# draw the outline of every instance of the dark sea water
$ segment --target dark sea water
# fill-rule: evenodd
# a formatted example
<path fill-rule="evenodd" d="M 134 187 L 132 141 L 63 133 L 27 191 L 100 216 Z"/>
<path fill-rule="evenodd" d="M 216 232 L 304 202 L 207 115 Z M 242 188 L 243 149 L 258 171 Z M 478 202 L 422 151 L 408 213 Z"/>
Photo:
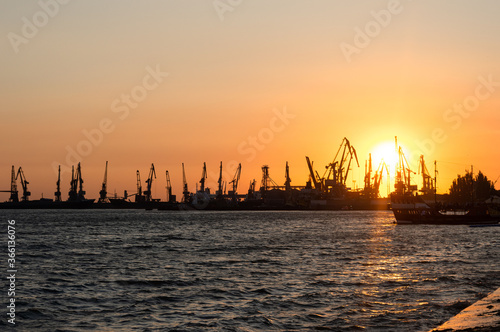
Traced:
<path fill-rule="evenodd" d="M 16 329 L 22 331 L 310 331 L 320 330 L 341 331 L 426 331 L 437 326 L 466 307 L 500 286 L 500 263 L 499 228 L 472 228 L 465 226 L 395 225 L 391 211 L 371 212 L 239 212 L 96 210 L 85 211 L 1 210 L 2 230 L 2 302 L 0 330 L 7 330 L 11 324 L 7 323 L 7 219 L 16 219 Z"/>

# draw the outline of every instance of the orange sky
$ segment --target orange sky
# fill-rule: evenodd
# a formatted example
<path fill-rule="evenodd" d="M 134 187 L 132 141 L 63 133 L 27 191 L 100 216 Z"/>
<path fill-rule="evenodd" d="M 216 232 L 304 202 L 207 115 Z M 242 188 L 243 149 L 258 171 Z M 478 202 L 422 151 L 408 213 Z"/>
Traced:
<path fill-rule="evenodd" d="M 56 175 L 53 165 L 62 164 L 64 169 L 81 159 L 87 197 L 98 198 L 105 162 L 109 160 L 108 191 L 122 193 L 124 189 L 134 192 L 136 169 L 145 181 L 151 163 L 155 163 L 158 179 L 153 185 L 153 197 L 165 198 L 165 170 L 169 169 L 175 194 L 180 195 L 182 184 L 181 162 L 185 162 L 190 191 L 194 190 L 205 161 L 211 176 L 208 185 L 215 189 L 220 160 L 228 169 L 231 163 L 242 162 L 242 174 L 239 192 L 245 192 L 251 179 L 261 181 L 261 165 L 269 164 L 271 177 L 281 185 L 284 181 L 285 161 L 289 162 L 293 185 L 303 185 L 308 177 L 305 155 L 314 160 L 318 171 L 333 159 L 343 137 L 347 137 L 357 151 L 361 167 L 351 172 L 350 186 L 362 184 L 365 160 L 379 143 L 393 142 L 396 135 L 405 148 L 415 171 L 419 155 L 424 154 L 431 172 L 433 160 L 438 160 L 438 191 L 447 191 L 453 178 L 472 164 L 494 181 L 500 175 L 499 156 L 495 144 L 500 141 L 500 71 L 497 62 L 500 57 L 500 43 L 495 36 L 500 27 L 497 15 L 500 6 L 497 1 L 359 1 L 355 3 L 326 1 L 243 1 L 231 7 L 227 1 L 108 1 L 65 1 L 47 0 L 40 2 L 3 2 L 0 6 L 0 25 L 2 54 L 0 84 L 1 102 L 0 189 L 9 189 L 11 165 L 22 166 L 34 198 L 54 196 Z M 69 189 L 70 176 L 66 171 L 63 175 L 63 198 Z M 231 169 L 225 180 L 230 181 L 233 173 Z"/>

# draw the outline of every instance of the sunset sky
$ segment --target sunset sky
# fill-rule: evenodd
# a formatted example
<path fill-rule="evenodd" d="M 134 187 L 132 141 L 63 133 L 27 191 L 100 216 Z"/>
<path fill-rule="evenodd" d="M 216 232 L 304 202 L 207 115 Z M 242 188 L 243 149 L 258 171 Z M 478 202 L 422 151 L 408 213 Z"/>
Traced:
<path fill-rule="evenodd" d="M 9 190 L 11 166 L 22 167 L 30 185 L 31 199 L 53 198 L 57 178 L 56 165 L 61 164 L 63 200 L 68 196 L 71 166 L 81 160 L 87 198 L 98 198 L 106 161 L 109 161 L 108 192 L 122 194 L 124 189 L 135 193 L 137 169 L 145 181 L 152 162 L 156 166 L 157 180 L 153 185 L 153 197 L 165 199 L 165 170 L 169 170 L 175 195 L 182 192 L 182 162 L 185 166 L 190 190 L 194 192 L 205 161 L 210 175 L 208 186 L 215 190 L 220 160 L 227 171 L 226 181 L 230 181 L 238 162 L 243 163 L 239 192 L 246 192 L 251 179 L 261 180 L 261 165 L 269 164 L 272 179 L 283 185 L 286 160 L 290 166 L 292 185 L 304 185 L 309 177 L 305 157 L 309 155 L 320 175 L 334 157 L 344 136 L 356 148 L 361 168 L 353 167 L 348 186 L 362 186 L 365 161 L 380 143 L 393 147 L 395 135 L 404 148 L 413 170 L 417 171 L 418 157 L 423 153 L 432 173 L 434 159 L 439 167 L 438 192 L 447 192 L 453 178 L 473 166 L 494 181 L 500 176 L 500 38 L 500 1 L 363 1 L 217 0 L 193 1 L 43 0 L 39 1 L 0 1 L 1 95 L 0 190 Z M 383 156 L 373 155 L 375 169 Z M 0 201 L 8 200 L 8 193 L 1 193 Z"/>

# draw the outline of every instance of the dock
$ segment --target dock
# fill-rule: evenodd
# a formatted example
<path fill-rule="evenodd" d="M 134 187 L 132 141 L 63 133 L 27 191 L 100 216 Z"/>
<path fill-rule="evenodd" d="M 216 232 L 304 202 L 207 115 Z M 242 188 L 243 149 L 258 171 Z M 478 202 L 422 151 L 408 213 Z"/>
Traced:
<path fill-rule="evenodd" d="M 457 331 L 466 332 L 481 332 L 500 331 L 500 288 L 484 298 L 466 308 L 446 322 L 438 327 L 429 332 L 453 332 Z"/>

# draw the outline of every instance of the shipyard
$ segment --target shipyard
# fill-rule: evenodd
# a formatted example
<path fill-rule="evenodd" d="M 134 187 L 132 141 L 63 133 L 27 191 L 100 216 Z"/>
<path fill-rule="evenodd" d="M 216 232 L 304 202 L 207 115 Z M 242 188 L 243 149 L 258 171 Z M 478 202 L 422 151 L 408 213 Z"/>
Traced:
<path fill-rule="evenodd" d="M 356 150 L 347 138 L 343 138 L 332 162 L 325 166 L 323 174 L 321 168 L 315 169 L 314 162 L 306 155 L 305 162 L 309 171 L 304 177 L 309 179 L 302 185 L 292 185 L 288 162 L 285 163 L 284 175 L 285 181 L 280 183 L 272 179 L 269 165 L 263 165 L 260 181 L 253 178 L 245 189 L 240 182 L 242 164 L 238 164 L 232 178 L 228 180 L 223 178 L 223 174 L 230 175 L 224 168 L 221 160 L 215 190 L 206 186 L 208 175 L 206 162 L 202 164 L 201 179 L 196 183 L 195 190 L 190 189 L 182 162 L 182 196 L 178 198 L 173 193 L 169 170 L 162 171 L 166 193 L 166 201 L 153 197 L 152 188 L 154 182 L 163 182 L 157 178 L 157 171 L 153 162 L 146 179 L 141 179 L 141 172 L 136 170 L 136 192 L 124 191 L 122 195 L 108 193 L 108 161 L 105 165 L 102 186 L 97 199 L 89 198 L 83 186 L 82 163 L 72 166 L 69 192 L 67 200 L 63 200 L 62 192 L 64 184 L 61 180 L 61 165 L 58 169 L 54 198 L 32 199 L 27 180 L 22 167 L 11 166 L 11 189 L 1 191 L 10 195 L 7 202 L 0 204 L 0 208 L 124 208 L 157 209 L 176 209 L 189 207 L 199 209 L 316 209 L 339 210 L 345 209 L 366 210 L 383 210 L 389 208 L 389 199 L 381 197 L 379 189 L 384 177 L 389 191 L 390 181 L 389 167 L 383 162 L 374 169 L 370 155 L 364 166 L 364 188 L 352 189 L 346 184 L 353 167 L 360 167 Z M 280 131 L 276 124 L 279 116 L 284 121 L 294 117 L 290 114 L 282 113 L 271 119 L 269 130 Z M 255 147 L 262 149 L 255 140 Z M 266 140 L 261 138 L 262 144 L 266 144 Z"/>
<path fill-rule="evenodd" d="M 429 172 L 423 155 L 419 155 L 418 172 L 412 170 L 402 148 L 395 137 L 395 150 L 399 158 L 395 168 L 394 183 L 391 188 L 391 167 L 383 159 L 375 169 L 370 152 L 364 166 L 364 182 L 362 188 L 352 188 L 348 186 L 349 175 L 353 168 L 360 166 L 356 149 L 346 137 L 344 137 L 331 163 L 325 166 L 322 176 L 315 167 L 314 162 L 306 155 L 305 159 L 309 173 L 305 185 L 292 185 L 289 164 L 285 163 L 284 182 L 281 184 L 272 179 L 269 165 L 263 165 L 259 187 L 256 179 L 251 180 L 246 191 L 240 183 L 242 164 L 238 164 L 231 180 L 227 180 L 228 172 L 223 169 L 223 162 L 220 163 L 216 190 L 207 186 L 208 174 L 206 162 L 203 163 L 200 180 L 196 183 L 195 190 L 190 189 L 183 162 L 182 165 L 182 195 L 178 200 L 173 191 L 169 170 L 164 170 L 165 178 L 166 199 L 155 198 L 153 192 L 153 183 L 159 181 L 154 163 L 151 164 L 147 178 L 141 180 L 141 172 L 136 170 L 136 192 L 123 191 L 123 196 L 108 193 L 108 162 L 105 163 L 104 175 L 98 199 L 89 198 L 83 187 L 82 163 L 72 166 L 70 188 L 66 201 L 62 199 L 61 184 L 61 169 L 59 165 L 54 199 L 46 198 L 31 200 L 27 180 L 22 167 L 11 169 L 11 188 L 0 192 L 10 194 L 8 201 L 0 204 L 0 208 L 13 209 L 78 209 L 82 208 L 113 209 L 180 210 L 185 209 L 208 210 L 392 210 L 398 223 L 457 223 L 498 224 L 500 220 L 500 196 L 494 189 L 494 184 L 486 178 L 486 183 L 490 183 L 491 187 L 488 192 L 479 199 L 473 195 L 469 201 L 458 203 L 446 195 L 439 194 L 439 201 L 436 188 L 437 176 L 437 161 L 434 162 L 434 176 Z M 387 197 L 381 197 L 380 186 L 385 179 L 387 187 Z M 416 186 L 413 177 L 417 175 L 421 177 L 421 187 Z M 475 215 L 481 205 L 482 216 Z M 21 191 L 17 190 L 20 181 Z M 275 122 L 273 117 L 270 124 Z"/>

